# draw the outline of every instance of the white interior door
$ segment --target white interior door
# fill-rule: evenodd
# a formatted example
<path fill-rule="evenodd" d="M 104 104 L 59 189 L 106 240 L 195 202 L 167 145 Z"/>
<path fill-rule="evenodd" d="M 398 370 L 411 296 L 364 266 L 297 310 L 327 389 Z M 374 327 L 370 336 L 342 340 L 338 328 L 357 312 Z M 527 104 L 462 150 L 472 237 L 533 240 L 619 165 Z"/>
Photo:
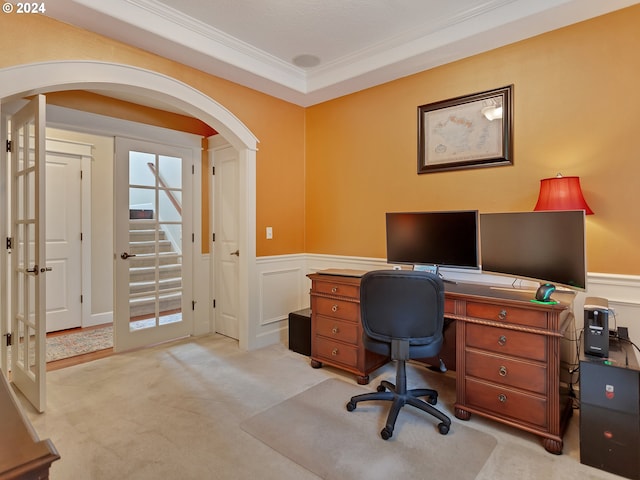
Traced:
<path fill-rule="evenodd" d="M 45 96 L 39 95 L 11 118 L 11 236 L 12 240 L 11 261 L 12 284 L 11 319 L 12 350 L 11 367 L 13 382 L 38 411 L 44 411 L 46 401 L 45 378 L 45 300 L 46 296 L 45 215 Z"/>
<path fill-rule="evenodd" d="M 239 249 L 239 215 L 238 191 L 239 185 L 239 161 L 237 151 L 229 146 L 215 152 L 215 164 L 216 168 L 215 183 L 215 190 L 219 195 L 214 207 L 216 240 L 214 245 L 215 253 L 216 317 L 215 322 L 216 332 L 235 339 L 239 339 L 239 321 L 238 317 L 239 299 L 239 256 L 243 254 Z"/>
<path fill-rule="evenodd" d="M 81 299 L 81 284 L 82 280 L 81 269 L 81 158 L 58 153 L 46 152 L 46 177 L 47 181 L 46 200 L 47 207 L 46 230 L 46 244 L 47 266 L 53 269 L 46 275 L 46 331 L 49 332 L 80 327 L 82 322 Z"/>
<path fill-rule="evenodd" d="M 114 348 L 118 351 L 149 345 L 189 335 L 193 332 L 192 275 L 193 241 L 192 212 L 193 155 L 192 150 L 117 137 L 116 142 L 115 181 L 115 286 L 115 327 Z"/>

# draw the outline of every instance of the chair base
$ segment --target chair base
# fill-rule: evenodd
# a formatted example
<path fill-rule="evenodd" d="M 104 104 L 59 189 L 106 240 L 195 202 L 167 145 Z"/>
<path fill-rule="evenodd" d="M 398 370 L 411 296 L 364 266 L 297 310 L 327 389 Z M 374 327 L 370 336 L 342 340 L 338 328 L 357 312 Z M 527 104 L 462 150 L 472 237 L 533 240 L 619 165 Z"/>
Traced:
<path fill-rule="evenodd" d="M 437 404 L 438 394 L 436 390 L 430 389 L 406 389 L 406 362 L 403 360 L 397 360 L 396 384 L 383 380 L 377 388 L 377 392 L 361 394 L 352 397 L 346 405 L 347 411 L 353 411 L 359 402 L 376 400 L 379 401 L 391 401 L 392 403 L 385 426 L 381 432 L 381 437 L 385 440 L 391 438 L 400 409 L 407 404 L 411 405 L 439 419 L 438 429 L 441 434 L 446 435 L 449 431 L 451 422 L 450 418 L 432 406 Z M 426 401 L 418 397 L 427 397 Z"/>

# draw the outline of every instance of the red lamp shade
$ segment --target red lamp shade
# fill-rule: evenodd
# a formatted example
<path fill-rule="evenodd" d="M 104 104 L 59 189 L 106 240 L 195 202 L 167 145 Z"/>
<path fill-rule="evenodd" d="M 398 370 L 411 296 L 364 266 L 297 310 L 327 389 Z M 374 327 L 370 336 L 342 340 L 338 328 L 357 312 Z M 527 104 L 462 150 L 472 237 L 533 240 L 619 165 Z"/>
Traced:
<path fill-rule="evenodd" d="M 579 177 L 575 176 L 564 177 L 558 173 L 557 177 L 542 179 L 540 182 L 540 190 L 538 200 L 536 205 L 533 211 L 548 210 L 584 210 L 587 215 L 593 214 L 584 197 L 581 189 Z"/>

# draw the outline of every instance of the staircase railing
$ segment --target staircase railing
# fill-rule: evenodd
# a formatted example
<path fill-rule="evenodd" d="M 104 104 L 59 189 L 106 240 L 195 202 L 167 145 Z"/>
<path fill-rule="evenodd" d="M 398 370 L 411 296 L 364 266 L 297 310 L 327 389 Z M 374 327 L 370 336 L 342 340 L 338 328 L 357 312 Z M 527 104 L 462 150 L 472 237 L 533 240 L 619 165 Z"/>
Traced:
<path fill-rule="evenodd" d="M 164 190 L 173 206 L 180 215 L 182 215 L 181 205 L 180 204 L 173 193 L 169 188 L 167 184 L 157 170 L 156 166 L 151 162 L 146 163 L 154 175 L 157 179 L 159 184 Z"/>

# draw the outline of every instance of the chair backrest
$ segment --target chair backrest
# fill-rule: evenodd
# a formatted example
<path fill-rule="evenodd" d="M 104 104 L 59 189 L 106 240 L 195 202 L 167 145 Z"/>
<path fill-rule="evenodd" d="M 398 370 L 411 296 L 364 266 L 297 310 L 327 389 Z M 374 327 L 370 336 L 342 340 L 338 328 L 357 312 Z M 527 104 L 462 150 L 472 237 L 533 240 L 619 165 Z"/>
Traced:
<path fill-rule="evenodd" d="M 361 279 L 360 294 L 361 321 L 366 335 L 375 340 L 389 343 L 393 339 L 410 339 L 410 345 L 425 345 L 441 339 L 444 319 L 444 283 L 438 276 L 430 272 L 385 270 L 367 272 Z"/>

